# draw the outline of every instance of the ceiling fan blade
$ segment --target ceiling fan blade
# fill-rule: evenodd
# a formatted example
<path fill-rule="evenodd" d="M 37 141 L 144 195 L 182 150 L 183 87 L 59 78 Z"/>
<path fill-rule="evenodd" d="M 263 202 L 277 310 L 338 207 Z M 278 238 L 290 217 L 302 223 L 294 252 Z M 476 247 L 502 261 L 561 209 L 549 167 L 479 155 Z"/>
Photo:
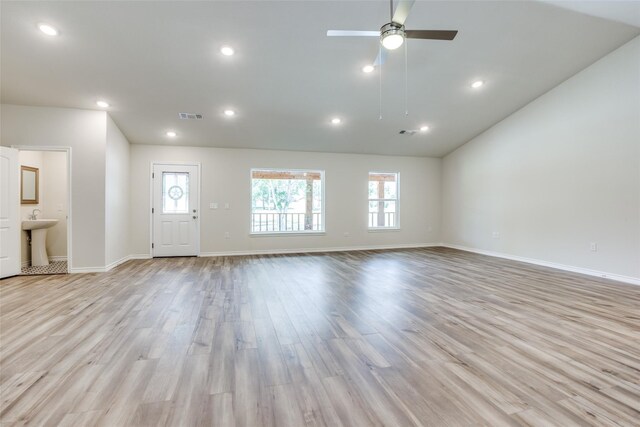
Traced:
<path fill-rule="evenodd" d="M 453 40 L 459 31 L 453 30 L 405 30 L 405 34 L 407 38 L 418 39 L 444 40 Z"/>
<path fill-rule="evenodd" d="M 399 23 L 397 24 L 403 25 L 406 20 L 413 5 L 416 0 L 400 0 L 397 4 L 395 11 L 392 18 L 392 22 Z"/>
<path fill-rule="evenodd" d="M 380 48 L 377 56 L 375 60 L 372 65 L 375 67 L 377 67 L 385 63 L 387 58 L 388 50 L 384 48 Z"/>
<path fill-rule="evenodd" d="M 327 30 L 327 36 L 351 36 L 374 37 L 380 37 L 380 31 L 368 31 L 346 30 Z"/>

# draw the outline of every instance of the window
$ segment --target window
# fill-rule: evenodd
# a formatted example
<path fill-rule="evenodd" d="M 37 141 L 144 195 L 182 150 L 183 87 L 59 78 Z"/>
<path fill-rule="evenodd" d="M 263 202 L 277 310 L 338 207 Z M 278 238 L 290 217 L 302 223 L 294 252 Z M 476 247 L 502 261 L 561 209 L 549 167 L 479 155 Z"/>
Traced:
<path fill-rule="evenodd" d="M 163 202 L 162 206 L 164 214 L 180 214 L 189 213 L 189 173 L 177 172 L 162 172 L 162 183 L 163 187 L 162 196 Z"/>
<path fill-rule="evenodd" d="M 311 233 L 324 231 L 324 206 L 323 202 L 324 182 L 324 172 L 308 170 L 275 170 L 253 169 L 251 173 L 252 186 L 251 217 L 251 233 Z"/>
<path fill-rule="evenodd" d="M 370 172 L 368 186 L 368 201 L 369 205 L 368 214 L 368 227 L 372 229 L 399 228 L 399 173 L 388 173 Z"/>

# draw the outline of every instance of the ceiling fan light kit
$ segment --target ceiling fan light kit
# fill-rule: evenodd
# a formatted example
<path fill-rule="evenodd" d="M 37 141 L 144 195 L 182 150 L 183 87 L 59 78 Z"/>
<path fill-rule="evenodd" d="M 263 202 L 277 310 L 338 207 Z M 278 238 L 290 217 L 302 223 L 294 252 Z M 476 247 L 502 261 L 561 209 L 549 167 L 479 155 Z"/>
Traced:
<path fill-rule="evenodd" d="M 390 21 L 382 26 L 379 31 L 343 30 L 327 30 L 327 36 L 332 37 L 336 36 L 340 37 L 344 36 L 351 37 L 379 37 L 381 45 L 386 49 L 379 48 L 378 56 L 372 64 L 379 69 L 380 85 L 380 110 L 379 119 L 382 119 L 382 64 L 386 61 L 387 50 L 395 50 L 402 46 L 405 42 L 405 38 L 429 40 L 453 40 L 457 34 L 458 30 L 405 30 L 404 24 L 415 1 L 416 0 L 398 0 L 394 11 L 393 0 L 389 0 L 390 12 Z M 408 115 L 408 81 L 407 50 L 405 45 L 405 115 Z M 371 66 L 367 66 L 363 68 L 363 72 L 368 73 L 375 69 Z"/>
<path fill-rule="evenodd" d="M 390 50 L 394 50 L 398 48 L 404 43 L 405 35 L 404 26 L 398 24 L 394 22 L 390 22 L 382 26 L 380 32 L 380 39 L 381 43 L 385 48 Z"/>

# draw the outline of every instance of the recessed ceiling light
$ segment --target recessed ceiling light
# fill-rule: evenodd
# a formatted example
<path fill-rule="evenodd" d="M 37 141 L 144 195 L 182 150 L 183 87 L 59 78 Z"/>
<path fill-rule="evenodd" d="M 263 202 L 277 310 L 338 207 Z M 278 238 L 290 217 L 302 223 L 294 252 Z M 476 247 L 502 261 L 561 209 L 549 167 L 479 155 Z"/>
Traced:
<path fill-rule="evenodd" d="M 332 124 L 336 125 L 341 123 L 341 119 L 339 118 L 333 118 L 331 121 Z"/>
<path fill-rule="evenodd" d="M 480 80 L 473 82 L 471 85 L 472 88 L 479 88 L 484 85 L 484 81 Z"/>
<path fill-rule="evenodd" d="M 429 126 L 423 125 L 425 126 L 421 126 L 420 129 L 421 132 L 425 132 L 429 130 Z"/>
<path fill-rule="evenodd" d="M 363 67 L 362 70 L 365 73 L 370 73 L 374 71 L 375 67 L 372 65 L 367 65 Z"/>
<path fill-rule="evenodd" d="M 220 50 L 221 53 L 226 56 L 231 56 L 235 53 L 234 49 L 229 46 L 223 46 Z"/>
<path fill-rule="evenodd" d="M 54 36 L 58 35 L 58 30 L 49 24 L 42 23 L 38 25 L 38 28 L 45 34 L 50 36 Z"/>
<path fill-rule="evenodd" d="M 232 117 L 235 116 L 236 112 L 234 110 L 228 109 L 224 111 L 224 115 L 228 117 Z"/>
<path fill-rule="evenodd" d="M 171 137 L 171 138 L 176 137 L 177 133 L 174 131 L 167 131 L 166 134 L 166 136 Z"/>
<path fill-rule="evenodd" d="M 108 108 L 110 105 L 106 101 L 100 100 L 96 102 L 96 104 L 97 106 L 103 108 Z"/>

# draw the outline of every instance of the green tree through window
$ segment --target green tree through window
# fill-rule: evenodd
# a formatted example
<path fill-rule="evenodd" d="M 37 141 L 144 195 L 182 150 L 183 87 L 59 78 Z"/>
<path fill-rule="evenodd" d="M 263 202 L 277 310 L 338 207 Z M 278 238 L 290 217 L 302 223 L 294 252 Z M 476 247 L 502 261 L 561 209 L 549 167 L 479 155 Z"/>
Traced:
<path fill-rule="evenodd" d="M 255 233 L 266 232 L 304 232 L 323 231 L 323 172 L 317 171 L 277 170 L 252 170 L 252 220 L 251 231 Z"/>

